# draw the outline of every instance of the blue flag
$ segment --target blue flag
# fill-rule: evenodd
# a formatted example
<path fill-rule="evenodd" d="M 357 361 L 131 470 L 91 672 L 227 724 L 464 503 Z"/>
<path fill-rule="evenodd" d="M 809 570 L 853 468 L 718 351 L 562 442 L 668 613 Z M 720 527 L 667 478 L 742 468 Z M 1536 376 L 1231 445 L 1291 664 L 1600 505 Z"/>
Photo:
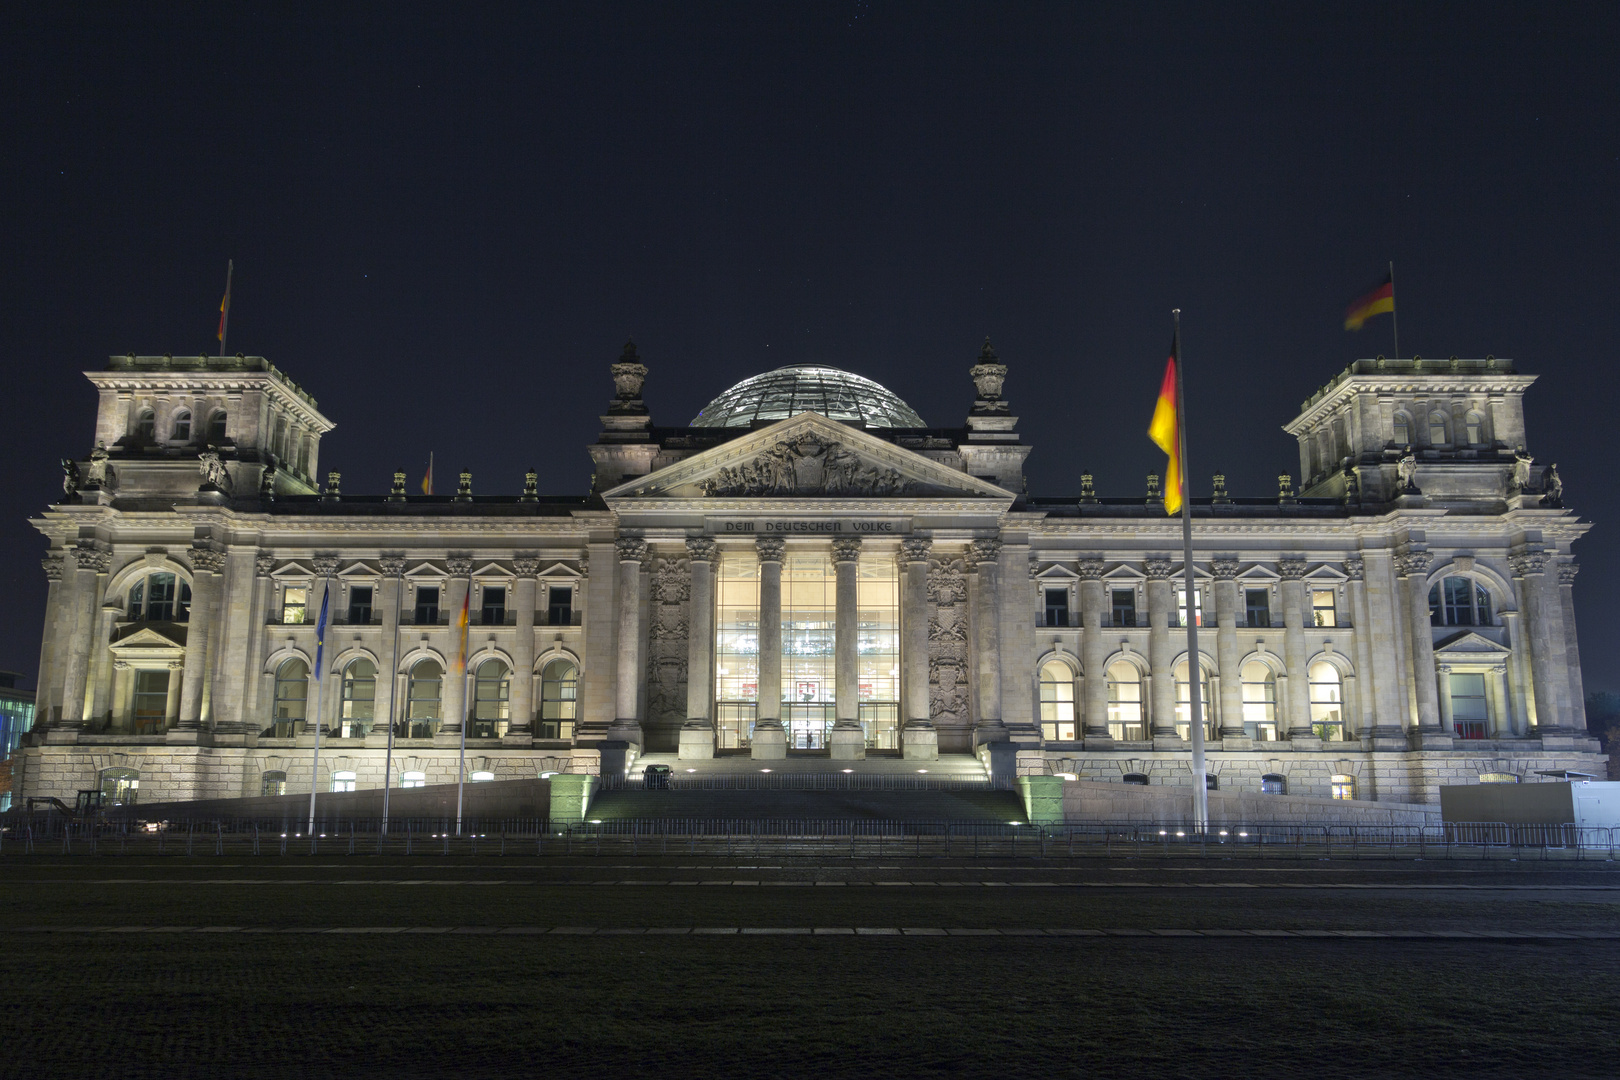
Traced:
<path fill-rule="evenodd" d="M 328 605 L 330 594 L 330 584 L 328 583 L 323 593 L 322 603 L 316 627 L 316 640 L 315 671 L 317 679 L 322 669 L 324 645 L 324 634 L 327 626 L 328 616 Z"/>

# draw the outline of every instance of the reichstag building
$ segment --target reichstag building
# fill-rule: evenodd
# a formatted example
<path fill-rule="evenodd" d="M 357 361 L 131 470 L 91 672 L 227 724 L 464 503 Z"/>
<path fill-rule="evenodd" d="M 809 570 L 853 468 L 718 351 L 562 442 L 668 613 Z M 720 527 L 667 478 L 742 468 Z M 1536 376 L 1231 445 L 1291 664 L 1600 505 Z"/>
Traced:
<path fill-rule="evenodd" d="M 37 717 L 17 760 L 20 794 L 72 797 L 82 789 L 147 802 L 456 782 L 462 737 L 471 781 L 597 770 L 600 763 L 664 755 L 698 771 L 728 758 L 826 757 L 829 769 L 876 768 L 873 758 L 987 760 L 1010 742 L 1020 771 L 1123 784 L 1190 786 L 1189 724 L 1204 724 L 1211 787 L 1390 803 L 1435 803 L 1440 784 L 1531 781 L 1559 771 L 1604 772 L 1584 720 L 1570 547 L 1590 526 L 1565 507 L 1558 472 L 1527 454 L 1521 397 L 1535 379 L 1504 359 L 1361 359 L 1331 377 L 1284 427 L 1299 440 L 1300 473 L 1261 498 L 1216 494 L 1193 504 L 1197 589 L 1185 594 L 1179 520 L 1166 517 L 1152 476 L 1138 498 L 1098 497 L 1089 478 L 1064 498 L 1025 494 L 1026 444 L 1007 390 L 1018 378 L 989 346 L 962 367 L 965 420 L 933 427 L 887 387 L 830 366 L 788 366 L 738 382 L 684 426 L 657 425 L 642 391 L 649 371 L 630 345 L 615 363 L 588 494 L 540 495 L 532 472 L 521 495 L 478 495 L 466 473 L 450 492 L 421 496 L 400 472 L 388 493 L 353 493 L 319 469 L 321 437 L 334 427 L 307 391 L 261 357 L 118 356 L 87 376 L 100 395 L 94 430 L 64 465 L 64 496 L 32 521 L 49 543 Z M 314 672 L 316 612 L 330 596 L 323 668 Z M 455 670 L 463 600 L 471 611 L 465 676 Z M 1199 656 L 1187 655 L 1187 622 L 1204 626 Z M 315 724 L 321 724 L 320 775 L 310 775 Z M 1202 716 L 1188 709 L 1192 677 L 1202 683 Z"/>

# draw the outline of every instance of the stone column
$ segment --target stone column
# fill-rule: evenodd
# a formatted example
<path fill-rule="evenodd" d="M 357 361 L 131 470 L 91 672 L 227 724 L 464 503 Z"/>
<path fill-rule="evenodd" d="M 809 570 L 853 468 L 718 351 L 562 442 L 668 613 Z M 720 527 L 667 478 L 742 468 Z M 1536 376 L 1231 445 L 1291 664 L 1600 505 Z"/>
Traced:
<path fill-rule="evenodd" d="M 1358 737 L 1369 737 L 1377 723 L 1375 695 L 1376 674 L 1368 645 L 1370 625 L 1367 609 L 1364 561 L 1358 556 L 1352 556 L 1345 559 L 1344 570 L 1349 579 L 1346 589 L 1346 596 L 1352 628 L 1352 658 L 1359 677 L 1353 729 Z M 1346 710 L 1346 732 L 1351 730 L 1348 704 Z"/>
<path fill-rule="evenodd" d="M 271 575 L 276 562 L 272 553 L 261 551 L 255 555 L 253 588 L 242 673 L 242 720 L 248 731 L 258 731 L 267 726 L 272 705 L 261 705 L 263 679 L 261 670 L 265 657 L 265 649 L 274 585 Z"/>
<path fill-rule="evenodd" d="M 473 564 L 470 558 L 453 556 L 446 561 L 447 574 L 444 614 L 448 617 L 449 632 L 445 651 L 447 667 L 441 687 L 442 719 L 435 739 L 446 745 L 459 745 L 463 725 L 467 719 L 467 694 L 468 672 L 455 670 L 461 647 L 460 632 L 457 626 L 462 605 L 467 600 L 471 584 L 470 576 Z"/>
<path fill-rule="evenodd" d="M 786 733 L 781 720 L 781 574 L 785 543 L 781 538 L 761 537 L 756 540 L 760 569 L 758 632 L 758 683 L 755 727 L 751 741 L 751 758 L 765 760 L 778 760 L 786 758 Z"/>
<path fill-rule="evenodd" d="M 213 626 L 214 601 L 225 559 L 224 554 L 209 548 L 194 548 L 189 555 L 193 570 L 192 598 L 188 622 L 178 719 L 176 726 L 176 740 L 183 739 L 186 733 L 200 731 L 207 655 Z"/>
<path fill-rule="evenodd" d="M 1359 561 L 1364 578 L 1365 624 L 1355 628 L 1356 640 L 1363 643 L 1372 680 L 1367 693 L 1372 711 L 1370 735 L 1375 750 L 1405 751 L 1405 689 L 1400 652 L 1396 645 L 1399 639 L 1397 617 L 1399 602 L 1391 554 L 1386 550 L 1364 550 Z M 1352 565 L 1347 561 L 1347 573 Z"/>
<path fill-rule="evenodd" d="M 1216 657 L 1219 675 L 1220 738 L 1224 740 L 1244 738 L 1241 690 L 1240 658 L 1237 631 L 1238 587 L 1236 579 L 1239 565 L 1236 559 L 1216 559 L 1212 563 L 1216 617 Z"/>
<path fill-rule="evenodd" d="M 99 609 L 96 629 L 92 646 L 93 663 L 90 670 L 89 702 L 88 711 L 84 718 L 86 728 L 103 729 L 110 727 L 113 658 L 109 647 L 114 624 L 123 613 L 121 604 L 104 602 Z"/>
<path fill-rule="evenodd" d="M 835 679 L 836 723 L 829 737 L 830 757 L 841 760 L 864 760 L 866 747 L 865 733 L 859 721 L 858 648 L 858 562 L 861 544 L 859 537 L 834 539 L 832 546 L 835 574 Z"/>
<path fill-rule="evenodd" d="M 1154 558 L 1146 561 L 1148 581 L 1146 588 L 1149 618 L 1150 712 L 1151 735 L 1155 739 L 1179 740 L 1175 724 L 1175 685 L 1173 676 L 1169 626 L 1172 610 L 1171 564 L 1169 560 Z"/>
<path fill-rule="evenodd" d="M 931 722 L 930 701 L 930 671 L 928 641 L 928 605 L 927 590 L 928 560 L 933 540 L 921 537 L 912 537 L 902 541 L 901 560 L 904 571 L 901 601 L 903 688 L 905 723 L 902 733 L 903 756 L 908 759 L 930 760 L 938 757 L 938 735 Z"/>
<path fill-rule="evenodd" d="M 1421 748 L 1450 748 L 1453 732 L 1442 728 L 1428 591 L 1427 577 L 1432 555 L 1427 551 L 1413 551 L 1397 558 L 1397 568 L 1407 581 L 1411 640 L 1411 670 L 1418 715 L 1418 728 L 1414 735 Z"/>
<path fill-rule="evenodd" d="M 66 602 L 66 594 L 72 590 L 63 588 L 61 581 L 65 559 L 58 554 L 42 558 L 41 564 L 47 578 L 47 595 L 45 607 L 45 616 L 36 686 L 36 728 L 42 730 L 50 727 L 53 719 L 52 706 L 59 703 L 60 683 L 57 679 L 57 636 L 55 629 L 60 619 L 60 606 Z"/>
<path fill-rule="evenodd" d="M 690 562 L 690 584 L 686 719 L 680 731 L 678 753 L 681 760 L 700 760 L 713 758 L 715 751 L 715 732 L 713 720 L 714 666 L 715 635 L 713 621 L 715 611 L 714 572 L 717 550 L 716 542 L 710 538 L 696 537 L 685 540 Z"/>
<path fill-rule="evenodd" d="M 1284 662 L 1287 675 L 1286 701 L 1285 705 L 1287 736 L 1290 740 L 1311 738 L 1308 681 L 1306 671 L 1307 648 L 1304 634 L 1305 600 L 1303 579 L 1307 565 L 1302 559 L 1284 559 L 1279 562 L 1278 570 L 1282 580 L 1280 590 L 1284 619 Z"/>
<path fill-rule="evenodd" d="M 1450 665 L 1442 664 L 1437 667 L 1439 690 L 1438 701 L 1441 729 L 1444 733 L 1455 735 L 1455 721 L 1449 680 L 1452 669 Z"/>
<path fill-rule="evenodd" d="M 617 658 L 615 696 L 615 718 L 607 732 L 607 739 L 643 745 L 639 706 L 643 659 L 641 596 L 641 566 L 648 554 L 645 540 L 635 537 L 620 537 L 615 543 L 618 566 Z"/>
<path fill-rule="evenodd" d="M 1009 734 L 1002 720 L 1001 651 L 999 630 L 1000 600 L 999 562 L 1003 544 L 998 538 L 974 540 L 969 550 L 969 560 L 977 576 L 975 599 L 977 695 L 979 710 L 979 721 L 974 737 L 975 745 L 1008 739 Z"/>
<path fill-rule="evenodd" d="M 124 734 L 133 732 L 131 709 L 133 674 L 127 661 L 114 661 L 112 681 L 113 686 L 110 730 Z"/>
<path fill-rule="evenodd" d="M 63 643 L 65 656 L 60 723 L 63 741 L 75 741 L 77 732 L 84 726 L 85 699 L 95 615 L 110 561 L 109 552 L 97 550 L 94 541 L 82 540 L 74 550 L 75 568 L 69 599 L 68 639 Z"/>
<path fill-rule="evenodd" d="M 399 647 L 399 621 L 402 615 L 405 584 L 402 577 L 407 561 L 398 555 L 386 555 L 379 561 L 382 572 L 377 598 L 381 620 L 381 634 L 372 730 L 368 737 L 368 746 L 373 743 L 386 747 L 389 728 L 397 722 Z"/>
<path fill-rule="evenodd" d="M 1081 559 L 1079 564 L 1082 629 L 1080 648 L 1084 682 L 1084 735 L 1086 740 L 1109 740 L 1107 709 L 1107 679 L 1104 667 L 1106 651 L 1102 626 L 1105 607 L 1105 588 L 1102 579 L 1104 564 L 1101 559 Z"/>
<path fill-rule="evenodd" d="M 1565 660 L 1569 678 L 1568 704 L 1569 722 L 1577 735 L 1588 732 L 1584 703 L 1584 685 L 1580 663 L 1572 588 L 1579 566 L 1573 559 L 1561 562 L 1556 570 L 1560 597 L 1560 609 L 1565 648 Z"/>
<path fill-rule="evenodd" d="M 1491 734 L 1493 738 L 1511 737 L 1516 734 L 1512 717 L 1510 700 L 1508 695 L 1506 663 L 1492 667 L 1490 684 L 1493 692 L 1493 698 L 1491 704 Z"/>
<path fill-rule="evenodd" d="M 512 560 L 515 574 L 514 597 L 516 625 L 512 651 L 513 670 L 510 677 L 509 724 L 502 744 L 521 747 L 532 745 L 534 708 L 534 661 L 536 646 L 534 624 L 537 599 L 536 575 L 540 561 L 536 553 L 520 553 Z"/>
<path fill-rule="evenodd" d="M 173 731 L 178 719 L 183 661 L 168 663 L 168 677 L 165 710 L 164 731 Z"/>
<path fill-rule="evenodd" d="M 1537 717 L 1536 735 L 1560 737 L 1568 734 L 1564 718 L 1568 679 L 1562 668 L 1564 656 L 1555 654 L 1553 643 L 1553 614 L 1549 600 L 1557 602 L 1556 583 L 1551 598 L 1548 594 L 1546 568 L 1547 556 L 1541 551 L 1532 551 L 1511 557 L 1510 563 L 1516 576 L 1522 579 L 1525 604 L 1524 622 L 1529 641 L 1533 691 Z"/>

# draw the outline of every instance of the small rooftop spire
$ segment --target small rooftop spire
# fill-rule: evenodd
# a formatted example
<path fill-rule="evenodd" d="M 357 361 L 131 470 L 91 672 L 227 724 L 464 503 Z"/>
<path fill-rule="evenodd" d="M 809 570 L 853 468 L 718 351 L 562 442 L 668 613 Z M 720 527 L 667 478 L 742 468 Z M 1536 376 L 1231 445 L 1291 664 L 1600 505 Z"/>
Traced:
<path fill-rule="evenodd" d="M 1000 361 L 992 345 L 990 338 L 987 336 L 982 347 L 978 362 L 982 364 L 998 364 Z"/>

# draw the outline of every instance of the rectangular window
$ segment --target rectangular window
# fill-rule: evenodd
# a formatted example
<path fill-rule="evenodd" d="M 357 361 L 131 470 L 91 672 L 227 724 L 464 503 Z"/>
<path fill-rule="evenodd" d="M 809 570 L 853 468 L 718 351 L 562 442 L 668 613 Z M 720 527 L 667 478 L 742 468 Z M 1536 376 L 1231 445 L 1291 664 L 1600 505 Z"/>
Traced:
<path fill-rule="evenodd" d="M 716 634 L 715 657 L 717 732 L 718 746 L 723 749 L 742 748 L 750 745 L 758 692 L 758 633 L 759 563 L 755 551 L 748 549 L 722 549 L 716 571 Z"/>
<path fill-rule="evenodd" d="M 332 780 L 332 792 L 352 792 L 356 790 L 356 774 L 352 771 L 338 771 L 333 773 Z"/>
<path fill-rule="evenodd" d="M 1179 627 L 1187 626 L 1187 600 L 1185 588 L 1178 588 L 1176 592 L 1177 607 L 1172 625 Z M 1198 620 L 1196 626 L 1204 627 L 1202 620 L 1201 590 L 1194 588 L 1194 606 L 1193 617 Z"/>
<path fill-rule="evenodd" d="M 1341 775 L 1336 775 L 1330 778 L 1330 797 L 1337 800 L 1353 800 L 1355 796 L 1355 785 L 1353 777 Z"/>
<path fill-rule="evenodd" d="M 171 674 L 168 670 L 146 670 L 136 669 L 132 705 L 132 719 L 136 734 L 149 734 L 161 732 L 166 729 L 168 685 Z"/>
<path fill-rule="evenodd" d="M 487 587 L 482 588 L 480 617 L 481 625 L 492 626 L 504 625 L 506 618 L 506 589 L 502 587 Z"/>
<path fill-rule="evenodd" d="M 1136 623 L 1136 593 L 1134 589 L 1127 590 L 1112 590 L 1111 595 L 1112 617 L 1112 626 L 1117 627 L 1134 627 Z"/>
<path fill-rule="evenodd" d="M 348 622 L 352 625 L 369 625 L 372 619 L 373 587 L 351 587 L 349 591 Z"/>
<path fill-rule="evenodd" d="M 862 725 L 868 749 L 899 749 L 898 737 L 900 640 L 899 597 L 899 573 L 893 558 L 863 552 L 857 566 L 857 717 Z"/>
<path fill-rule="evenodd" d="M 162 573 L 152 575 L 147 582 L 148 595 L 147 608 L 147 619 L 153 621 L 172 621 L 175 617 L 175 575 Z"/>
<path fill-rule="evenodd" d="M 1488 711 L 1484 673 L 1451 673 L 1449 677 L 1449 690 L 1451 698 L 1452 712 L 1457 736 L 1466 739 L 1482 739 L 1487 737 Z"/>
<path fill-rule="evenodd" d="M 1472 579 L 1460 576 L 1446 577 L 1443 582 L 1444 592 L 1445 624 L 1452 626 L 1474 626 L 1474 616 L 1472 602 Z"/>
<path fill-rule="evenodd" d="M 418 587 L 415 592 L 414 621 L 415 625 L 436 625 L 439 620 L 439 597 L 440 591 L 438 587 Z"/>
<path fill-rule="evenodd" d="M 572 609 L 573 587 L 550 586 L 548 590 L 547 625 L 556 626 L 572 625 Z"/>
<path fill-rule="evenodd" d="M 1331 589 L 1311 591 L 1311 601 L 1315 627 L 1337 627 L 1336 614 L 1335 592 Z"/>
<path fill-rule="evenodd" d="M 1044 589 L 1045 603 L 1045 620 L 1043 625 L 1049 627 L 1064 627 L 1069 625 L 1069 589 Z"/>
<path fill-rule="evenodd" d="M 1249 628 L 1267 628 L 1271 627 L 1270 606 L 1270 588 L 1251 588 L 1245 590 L 1246 624 Z"/>
<path fill-rule="evenodd" d="M 308 590 L 302 587 L 287 587 L 283 593 L 282 616 L 281 623 L 289 625 L 296 625 L 306 622 Z"/>

